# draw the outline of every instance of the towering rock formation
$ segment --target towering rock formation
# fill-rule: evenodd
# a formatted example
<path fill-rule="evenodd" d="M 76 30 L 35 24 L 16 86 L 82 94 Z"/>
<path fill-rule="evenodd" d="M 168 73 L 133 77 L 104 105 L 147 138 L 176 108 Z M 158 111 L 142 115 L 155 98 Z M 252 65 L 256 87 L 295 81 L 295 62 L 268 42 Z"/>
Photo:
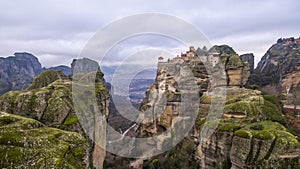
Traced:
<path fill-rule="evenodd" d="M 142 103 L 140 108 L 141 112 L 141 117 L 149 121 L 141 126 L 140 133 L 142 137 L 150 136 L 162 133 L 167 129 L 175 125 L 178 118 L 174 118 L 175 116 L 178 117 L 180 111 L 179 106 L 182 101 L 183 94 L 189 90 L 194 91 L 198 96 L 202 96 L 209 86 L 209 76 L 205 66 L 194 50 L 190 50 L 186 54 L 182 54 L 180 57 L 178 56 L 167 62 L 158 61 L 158 66 L 157 75 L 155 83 L 150 86 L 146 93 L 146 96 Z M 159 103 L 165 97 L 166 97 L 166 101 Z M 159 109 L 164 106 L 165 103 L 165 108 Z M 163 110 L 162 114 L 158 115 L 157 113 L 161 113 Z M 194 84 L 190 83 L 195 80 Z M 150 109 L 153 112 L 149 112 Z"/>
<path fill-rule="evenodd" d="M 97 168 L 102 168 L 106 154 L 106 124 L 109 113 L 110 95 L 105 81 L 103 77 L 104 76 L 100 69 L 99 64 L 95 61 L 85 58 L 79 59 L 73 61 L 71 65 L 72 67 L 72 91 L 74 103 L 74 107 L 77 116 L 84 130 L 86 135 L 93 141 L 93 165 Z"/>
<path fill-rule="evenodd" d="M 96 70 L 100 70 L 100 67 L 98 63 L 97 62 L 87 58 L 83 58 L 81 59 L 74 59 L 72 63 L 71 64 L 71 69 L 72 73 L 71 73 L 72 75 L 82 73 L 87 73 L 94 72 Z"/>
<path fill-rule="evenodd" d="M 98 140 L 102 138 L 96 127 L 95 120 L 97 123 L 97 118 L 102 118 L 106 119 L 109 113 L 108 111 L 109 103 L 109 93 L 104 81 L 102 72 L 99 71 L 79 74 L 74 74 L 73 78 L 73 82 L 65 76 L 62 72 L 54 70 L 46 70 L 35 78 L 33 82 L 27 90 L 23 91 L 12 91 L 6 93 L 0 97 L 0 110 L 12 114 L 33 118 L 43 123 L 47 126 L 69 131 L 76 132 L 85 137 L 89 144 L 87 154 L 87 160 L 86 167 L 93 167 L 102 168 L 105 155 L 105 152 L 96 144 Z M 90 90 L 89 83 L 83 84 L 84 90 L 81 91 L 84 93 L 75 92 L 76 96 L 74 96 L 74 85 L 72 89 L 72 83 L 79 82 L 75 79 L 80 79 L 84 81 L 87 79 L 94 79 L 95 83 L 92 84 L 95 91 Z M 73 97 L 77 98 L 86 98 L 85 101 L 84 106 L 79 105 L 87 112 L 87 108 L 94 107 L 92 116 L 88 116 L 88 114 L 80 114 L 81 112 L 76 109 L 73 101 Z M 95 92 L 95 98 L 90 97 L 86 99 L 90 94 Z M 82 124 L 92 126 L 91 128 L 86 128 L 82 127 Z M 90 102 L 91 98 L 96 102 Z"/>
<path fill-rule="evenodd" d="M 249 65 L 250 69 L 250 73 L 251 75 L 254 71 L 254 57 L 253 53 L 246 53 L 248 54 L 243 54 L 242 53 L 241 58 L 243 62 L 247 62 Z"/>
<path fill-rule="evenodd" d="M 219 168 L 236 168 L 240 169 L 245 168 L 258 168 L 262 166 L 265 168 L 280 168 L 284 167 L 297 168 L 300 166 L 299 148 L 300 144 L 296 136 L 292 135 L 282 124 L 285 124 L 285 120 L 278 105 L 279 101 L 275 101 L 276 98 L 264 94 L 259 91 L 242 88 L 228 88 L 223 117 L 219 120 L 218 128 L 212 136 L 201 144 L 197 146 L 197 155 L 201 160 L 202 168 L 208 169 Z M 209 106 L 210 104 L 210 96 L 208 96 L 203 98 L 202 104 Z M 205 117 L 200 119 L 196 124 L 200 127 L 199 130 L 205 125 L 203 121 Z M 201 112 L 206 112 L 209 110 L 204 108 Z M 208 125 L 215 122 L 213 121 L 209 121 Z"/>
<path fill-rule="evenodd" d="M 250 67 L 249 62 L 244 62 L 240 56 L 230 47 L 226 45 L 223 45 L 219 46 L 213 46 L 209 51 L 213 52 L 217 52 L 213 54 L 220 58 L 221 62 L 224 64 L 226 72 L 227 80 L 227 86 L 234 86 L 241 87 L 245 86 L 246 83 L 250 74 Z"/>
<path fill-rule="evenodd" d="M 276 96 L 281 99 L 284 104 L 288 106 L 295 107 L 300 104 L 299 96 L 300 82 L 300 38 L 292 38 L 282 38 L 278 39 L 276 43 L 271 46 L 262 58 L 254 72 L 249 80 L 250 84 L 256 84 L 252 86 L 258 85 L 263 90 Z M 294 110 L 289 113 L 285 114 L 289 128 L 292 128 L 293 132 L 299 136 L 300 136 L 299 119 L 297 116 L 297 112 L 298 111 Z"/>
<path fill-rule="evenodd" d="M 32 81 L 35 76 L 39 74 L 42 70 L 42 69 L 41 65 L 36 57 L 29 53 L 14 53 L 14 56 L 10 56 L 6 58 L 0 58 L 0 62 L 1 66 L 0 71 L 0 95 L 8 91 L 13 90 L 22 90 L 27 88 Z"/>
<path fill-rule="evenodd" d="M 285 39 L 279 38 L 277 43 L 271 46 L 270 48 L 262 58 L 257 67 L 255 76 L 251 79 L 251 83 L 255 83 L 259 85 L 266 86 L 275 86 L 275 90 L 281 90 L 281 92 L 288 93 L 291 87 L 296 85 L 300 83 L 300 38 L 294 39 L 296 38 L 283 38 Z"/>
<path fill-rule="evenodd" d="M 249 63 L 245 62 L 229 47 L 224 45 L 222 46 L 215 46 L 207 52 L 201 52 L 207 55 L 208 63 L 214 66 L 218 65 L 216 58 L 220 59 L 222 64 L 225 68 L 226 79 L 222 82 L 222 78 L 216 85 L 211 82 L 210 75 L 204 64 L 197 55 L 200 51 L 196 52 L 188 51 L 192 53 L 176 57 L 168 62 L 160 62 L 155 83 L 147 90 L 146 97 L 141 105 L 141 117 L 148 119 L 137 128 L 140 137 L 150 137 L 159 135 L 168 130 L 173 129 L 180 120 L 179 116 L 182 102 L 182 94 L 179 87 L 178 76 L 186 78 L 187 74 L 183 74 L 183 69 L 179 64 L 185 64 L 189 66 L 192 71 L 198 85 L 196 90 L 201 97 L 199 110 L 197 116 L 196 124 L 183 141 L 175 147 L 161 155 L 144 160 L 144 165 L 154 165 L 158 168 L 165 166 L 177 168 L 203 168 L 207 169 L 224 168 L 252 168 L 263 166 L 266 168 L 274 168 L 287 167 L 296 168 L 300 166 L 299 148 L 300 144 L 295 136 L 288 132 L 282 124 L 285 124 L 285 120 L 281 112 L 281 108 L 276 106 L 280 102 L 274 101 L 273 97 L 261 93 L 260 91 L 247 89 L 243 88 L 250 74 L 250 68 Z M 225 101 L 224 111 L 219 119 L 205 121 L 208 117 L 212 102 L 216 98 L 215 93 L 210 93 L 211 88 L 219 85 L 227 86 L 227 97 Z M 149 142 L 146 144 L 168 145 L 169 141 L 176 139 L 176 133 L 164 136 L 164 138 L 156 140 L 156 142 Z M 218 124 L 215 132 L 208 138 L 204 140 L 201 139 L 201 131 L 206 128 L 214 129 L 215 124 Z M 160 101 L 152 102 L 156 98 L 165 98 L 164 106 L 159 104 Z M 159 97 L 159 93 L 163 93 L 164 97 Z"/>

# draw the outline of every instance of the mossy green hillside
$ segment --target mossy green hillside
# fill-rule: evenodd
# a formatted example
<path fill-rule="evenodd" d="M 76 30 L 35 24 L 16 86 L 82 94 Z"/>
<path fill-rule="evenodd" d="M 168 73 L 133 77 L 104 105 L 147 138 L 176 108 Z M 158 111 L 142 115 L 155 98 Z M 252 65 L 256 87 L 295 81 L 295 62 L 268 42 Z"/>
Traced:
<path fill-rule="evenodd" d="M 58 80 L 43 88 L 25 91 L 16 91 L 8 92 L 0 97 L 0 110 L 13 114 L 15 114 L 30 117 L 40 121 L 46 124 L 50 124 L 56 122 L 62 123 L 65 117 L 74 114 L 73 107 L 71 88 L 71 82 L 69 81 L 61 82 L 63 81 Z"/>
<path fill-rule="evenodd" d="M 87 166 L 85 159 L 88 151 L 88 143 L 80 134 L 72 132 L 68 132 L 61 130 L 44 126 L 43 124 L 35 120 L 16 115 L 0 112 L 0 166 L 6 168 L 82 168 L 86 168 Z"/>
<path fill-rule="evenodd" d="M 41 88 L 24 91 L 14 91 L 8 92 L 1 96 L 0 97 L 0 111 L 8 112 L 8 113 L 20 115 L 28 117 L 33 118 L 49 126 L 54 126 L 61 129 L 78 132 L 80 133 L 83 132 L 80 128 L 75 110 L 74 109 L 73 100 L 72 85 L 72 81 L 68 80 L 56 80 L 50 84 L 45 87 Z M 92 100 L 96 99 L 100 102 L 104 99 L 109 99 L 109 93 L 106 87 L 103 82 L 99 81 L 94 83 L 95 87 L 94 88 L 96 95 L 91 95 L 91 97 L 94 96 Z M 85 92 L 81 93 L 81 95 L 87 96 L 86 89 Z M 87 89 L 87 87 L 85 86 L 82 88 Z M 101 107 L 100 111 L 105 108 Z M 99 106 L 104 106 L 99 103 Z"/>
<path fill-rule="evenodd" d="M 75 132 L 87 139 L 87 136 L 79 122 L 79 118 L 78 114 L 75 110 L 73 99 L 74 93 L 71 91 L 74 83 L 76 87 L 76 82 L 66 79 L 59 79 L 45 86 L 23 91 L 14 91 L 8 92 L 1 96 L 0 97 L 0 111 L 11 113 L 9 114 L 19 115 L 37 120 L 49 127 L 53 127 L 71 132 Z M 95 87 L 87 87 L 86 84 L 79 84 L 79 85 L 83 91 L 78 97 L 84 98 L 88 95 L 93 102 L 83 105 L 90 109 L 92 104 L 98 107 L 100 113 L 108 109 L 108 105 L 109 93 L 107 88 L 106 88 L 104 79 L 101 79 L 104 74 L 97 73 L 98 78 L 96 78 L 95 83 L 91 83 Z M 55 156 L 52 159 L 59 159 L 48 163 L 42 162 L 38 162 L 42 164 L 48 164 L 44 166 L 37 165 L 37 168 L 44 168 L 49 166 L 53 168 L 77 168 L 71 165 L 78 166 L 76 161 L 80 161 L 77 156 L 88 154 L 85 160 L 90 165 L 92 165 L 92 157 L 91 153 L 93 150 L 92 142 L 88 141 L 89 146 L 87 151 L 79 146 L 74 147 L 69 146 L 62 147 L 66 144 L 62 142 L 60 146 L 64 151 L 69 152 L 71 147 L 73 152 L 68 155 L 61 155 L 67 158 L 62 160 Z M 56 135 L 55 133 L 60 130 L 50 129 L 49 130 L 45 130 L 40 134 L 49 132 L 49 137 L 41 135 L 45 140 L 53 139 L 51 137 L 57 137 L 58 139 L 53 141 L 61 139 L 60 134 Z M 91 119 L 95 116 L 91 116 L 87 119 L 87 123 L 94 123 Z M 84 78 L 90 78 L 91 74 L 87 75 L 83 74 Z M 39 144 L 47 147 L 49 145 L 43 142 Z M 20 129 L 16 129 L 16 133 L 22 136 L 24 135 L 18 133 Z M 7 123 L 11 121 L 11 119 L 2 121 Z M 37 159 L 43 159 L 37 153 Z M 89 95 L 89 93 L 95 93 L 95 95 Z M 37 133 L 35 137 L 41 137 Z M 7 136 L 8 139 L 14 139 Z M 8 159 L 12 158 L 10 155 Z M 80 168 L 86 168 L 84 167 L 77 167 Z M 75 161 L 73 157 L 76 157 Z M 67 160 L 69 164 L 65 162 Z M 42 128 L 47 128 L 43 126 Z M 13 137 L 12 133 L 10 133 Z M 63 167 L 56 167 L 61 166 Z"/>
<path fill-rule="evenodd" d="M 42 72 L 38 75 L 38 76 L 34 78 L 33 82 L 31 84 L 28 88 L 28 90 L 37 89 L 39 89 L 47 86 L 53 82 L 57 80 L 67 80 L 68 78 L 67 76 L 63 74 L 64 73 L 58 70 L 46 70 Z"/>
<path fill-rule="evenodd" d="M 280 124 L 285 124 L 285 119 L 281 111 L 281 103 L 275 98 L 270 95 L 268 95 L 257 90 L 243 89 L 228 89 L 227 93 L 226 100 L 223 112 L 223 118 L 217 121 L 218 125 L 218 129 L 224 131 L 235 131 L 245 126 L 254 122 L 265 120 L 269 120 L 275 122 L 282 123 Z M 201 104 L 209 104 L 212 102 L 212 98 L 208 96 L 203 96 L 201 100 Z M 203 118 L 197 121 L 197 126 L 201 126 L 205 123 Z M 216 122 L 212 121 L 212 122 L 207 123 L 208 127 L 211 126 L 213 127 Z"/>
<path fill-rule="evenodd" d="M 262 140 L 272 140 L 276 139 L 276 143 L 284 145 L 287 146 L 291 148 L 299 148 L 300 145 L 298 141 L 296 136 L 287 131 L 287 129 L 282 125 L 280 123 L 267 120 L 268 121 L 263 121 L 249 124 L 239 130 L 235 131 L 235 135 L 244 138 L 256 138 Z"/>

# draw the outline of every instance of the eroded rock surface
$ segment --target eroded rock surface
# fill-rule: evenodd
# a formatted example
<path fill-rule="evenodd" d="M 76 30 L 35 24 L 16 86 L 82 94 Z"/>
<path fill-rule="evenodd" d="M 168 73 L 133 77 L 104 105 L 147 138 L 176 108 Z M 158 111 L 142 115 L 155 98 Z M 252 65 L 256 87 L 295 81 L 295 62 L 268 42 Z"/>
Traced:
<path fill-rule="evenodd" d="M 79 114 L 75 110 L 73 101 L 72 84 L 73 82 L 61 73 L 61 72 L 53 70 L 47 70 L 37 77 L 36 77 L 33 84 L 28 90 L 22 91 L 12 91 L 6 93 L 0 97 L 0 110 L 13 114 L 32 118 L 41 122 L 47 126 L 78 133 L 87 139 L 89 144 L 88 149 L 88 156 L 89 167 L 94 166 L 98 168 L 102 168 L 103 162 L 105 155 L 105 151 L 97 146 L 93 145 L 103 138 L 95 124 L 96 118 L 104 118 L 104 121 L 108 115 L 109 99 L 109 93 L 103 81 L 103 75 L 101 72 L 97 72 L 88 74 L 77 74 L 76 77 L 83 79 L 94 79 L 96 82 L 91 90 L 83 93 L 77 92 L 77 97 L 83 97 L 83 98 L 91 96 L 93 102 L 84 103 L 85 107 L 94 106 L 92 117 L 87 114 L 82 114 L 87 117 L 79 119 Z M 82 124 L 91 125 L 95 126 L 93 131 L 82 127 Z M 88 84 L 84 84 L 84 89 L 89 89 Z M 95 98 L 92 98 L 91 92 L 95 93 Z M 93 88 L 96 91 L 92 91 Z M 85 101 L 89 101 L 87 98 Z"/>
<path fill-rule="evenodd" d="M 8 91 L 15 90 L 23 90 L 27 88 L 30 84 L 35 76 L 39 74 L 42 70 L 41 64 L 40 63 L 36 57 L 29 53 L 14 53 L 14 56 L 10 56 L 5 58 L 0 58 L 0 66 L 1 64 L 0 73 L 0 95 Z"/>
<path fill-rule="evenodd" d="M 270 95 L 267 95 L 257 90 L 252 90 L 243 88 L 250 74 L 250 68 L 249 64 L 245 62 L 235 53 L 233 49 L 227 46 L 215 46 L 213 57 L 219 57 L 225 67 L 226 75 L 225 83 L 217 84 L 227 86 L 227 95 L 224 108 L 223 113 L 219 120 L 206 121 L 211 104 L 215 97 L 214 94 L 209 92 L 211 87 L 217 85 L 213 85 L 208 80 L 210 76 L 206 71 L 203 64 L 198 59 L 198 63 L 193 62 L 194 58 L 186 58 L 178 62 L 198 66 L 191 66 L 192 72 L 199 72 L 197 75 L 198 92 L 201 97 L 198 115 L 195 125 L 184 140 L 180 144 L 161 155 L 143 160 L 145 166 L 151 165 L 158 169 L 166 164 L 175 168 L 206 168 L 210 169 L 221 168 L 258 168 L 262 166 L 266 168 L 280 168 L 285 167 L 296 168 L 300 166 L 300 161 L 299 143 L 296 137 L 285 128 L 286 121 L 282 113 L 279 100 Z M 160 107 L 150 102 L 156 97 L 155 93 L 164 92 L 166 103 L 159 115 L 159 116 L 148 114 L 154 121 L 142 124 L 138 130 L 141 137 L 146 137 L 158 135 L 170 128 L 174 127 L 181 102 L 180 91 L 177 83 L 175 77 L 181 73 L 179 65 L 177 72 L 175 67 L 175 71 L 168 72 L 167 67 L 175 63 L 171 62 L 169 63 L 158 63 L 163 65 L 158 71 L 155 83 L 147 90 L 146 97 L 141 105 L 142 116 L 145 117 L 147 110 L 151 110 L 152 106 Z M 208 138 L 203 141 L 200 137 L 201 131 L 205 128 L 210 128 L 213 130 L 216 123 L 218 124 L 214 133 Z M 164 140 L 159 140 L 162 144 L 173 138 L 167 135 Z M 139 167 L 143 167 L 142 163 Z"/>

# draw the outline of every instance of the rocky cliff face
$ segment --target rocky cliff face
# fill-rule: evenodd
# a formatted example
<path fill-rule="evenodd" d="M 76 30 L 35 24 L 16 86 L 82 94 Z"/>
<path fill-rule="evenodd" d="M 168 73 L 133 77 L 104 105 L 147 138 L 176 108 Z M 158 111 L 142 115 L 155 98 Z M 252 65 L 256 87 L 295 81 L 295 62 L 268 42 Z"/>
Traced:
<path fill-rule="evenodd" d="M 237 54 L 232 48 L 226 45 L 223 45 L 219 46 L 215 46 L 210 49 L 211 52 L 218 52 L 214 55 L 217 55 L 218 58 L 219 56 L 222 63 L 223 63 L 226 71 L 227 79 L 227 86 L 234 86 L 241 87 L 245 86 L 246 83 L 250 75 L 250 69 L 251 63 L 244 61 L 242 57 Z"/>
<path fill-rule="evenodd" d="M 85 138 L 79 134 L 74 132 L 69 132 L 53 128 L 46 127 L 45 125 L 35 120 L 16 115 L 0 112 L 0 164 L 1 168 L 73 168 L 87 168 L 89 165 L 88 159 L 89 145 Z"/>
<path fill-rule="evenodd" d="M 42 70 L 42 69 L 41 65 L 36 57 L 31 54 L 27 53 L 14 53 L 14 56 L 12 56 L 5 58 L 0 58 L 0 62 L 1 66 L 0 71 L 0 95 L 8 91 L 13 90 L 22 90 L 27 88 L 32 81 L 35 76 L 39 74 Z"/>
<path fill-rule="evenodd" d="M 281 112 L 281 108 L 277 106 L 279 102 L 275 101 L 272 96 L 262 94 L 260 91 L 241 88 L 247 81 L 250 74 L 250 68 L 249 64 L 245 62 L 235 53 L 233 49 L 227 46 L 216 46 L 208 52 L 214 52 L 212 57 L 219 57 L 226 70 L 226 78 L 225 83 L 220 85 L 228 86 L 227 95 L 224 111 L 217 128 L 213 135 L 201 143 L 200 133 L 204 126 L 209 128 L 219 121 L 210 121 L 205 123 L 210 107 L 212 96 L 208 91 L 212 84 L 203 63 L 198 58 L 185 58 L 179 63 L 186 63 L 191 69 L 197 80 L 199 94 L 201 98 L 197 120 L 195 125 L 186 138 L 177 146 L 163 154 L 143 161 L 145 166 L 153 166 L 157 168 L 163 167 L 165 163 L 176 168 L 252 168 L 263 166 L 266 168 L 274 168 L 287 167 L 296 168 L 300 166 L 299 149 L 299 143 L 296 137 L 287 131 L 287 129 L 281 124 L 285 124 L 285 120 Z M 138 128 L 139 136 L 146 137 L 157 135 L 175 126 L 178 121 L 178 115 L 180 110 L 181 98 L 181 94 L 175 77 L 182 74 L 181 67 L 176 65 L 178 61 L 169 63 L 159 63 L 159 66 L 155 83 L 147 90 L 146 97 L 141 105 L 141 116 L 144 117 L 150 116 L 153 120 L 143 124 Z M 160 106 L 153 103 L 153 98 L 155 93 L 164 93 L 166 98 L 165 105 L 159 115 L 154 115 L 147 111 Z M 164 145 L 164 141 L 171 139 L 167 136 L 158 143 L 158 145 Z M 169 66 L 176 68 L 170 72 Z"/>
<path fill-rule="evenodd" d="M 71 67 L 72 75 L 82 73 L 87 73 L 94 72 L 96 70 L 100 70 L 100 67 L 98 63 L 97 62 L 87 58 L 83 58 L 81 59 L 74 59 L 72 63 L 71 62 Z"/>
<path fill-rule="evenodd" d="M 6 93 L 0 97 L 0 109 L 5 112 L 30 117 L 35 119 L 49 126 L 63 129 L 67 129 L 70 131 L 79 132 L 83 133 L 80 129 L 79 124 L 77 124 L 78 120 L 76 117 L 76 114 L 73 108 L 71 88 L 71 80 L 59 80 L 49 84 L 42 88 L 34 88 L 30 90 L 24 91 L 12 91 Z M 34 84 L 33 84 L 33 86 L 39 86 Z M 71 126 L 75 124 L 74 128 Z"/>
<path fill-rule="evenodd" d="M 252 82 L 264 86 L 275 86 L 277 91 L 279 89 L 284 92 L 288 92 L 291 87 L 296 85 L 300 83 L 299 73 L 300 71 L 300 39 L 290 38 L 284 39 L 278 39 L 277 43 L 271 46 L 271 47 L 262 58 L 258 65 L 256 69 L 256 76 L 252 77 Z"/>
<path fill-rule="evenodd" d="M 165 166 L 172 166 L 175 168 L 203 168 L 207 169 L 224 168 L 240 169 L 247 168 L 259 168 L 263 166 L 265 168 L 298 168 L 300 164 L 299 150 L 300 146 L 296 136 L 292 135 L 281 123 L 285 123 L 284 118 L 272 96 L 262 94 L 260 91 L 241 88 L 229 88 L 223 115 L 219 122 L 218 127 L 211 137 L 199 144 L 200 140 L 200 133 L 205 124 L 206 117 L 210 107 L 211 97 L 207 95 L 203 96 L 201 100 L 201 107 L 199 112 L 199 116 L 194 128 L 183 141 L 171 150 L 161 155 L 148 159 L 144 161 L 144 166 L 150 166 L 154 165 L 155 169 Z M 147 131 L 153 133 L 153 127 L 149 127 Z M 207 125 L 208 127 L 215 122 L 211 121 Z"/>
<path fill-rule="evenodd" d="M 280 108 L 276 107 L 276 102 L 272 96 L 263 94 L 259 91 L 246 89 L 229 88 L 223 115 L 214 134 L 202 144 L 197 146 L 197 152 L 202 163 L 202 168 L 258 168 L 262 166 L 265 168 L 283 168 L 287 167 L 296 168 L 300 166 L 299 147 L 299 142 L 296 137 L 289 132 L 282 124 L 285 124 L 285 120 L 280 111 Z M 203 104 L 209 104 L 210 101 L 209 96 L 203 98 Z M 202 118 L 197 125 L 199 126 L 203 126 Z"/>
<path fill-rule="evenodd" d="M 241 59 L 243 62 L 247 62 L 249 65 L 250 69 L 250 73 L 251 75 L 254 71 L 254 57 L 253 53 L 249 53 L 241 55 Z"/>
<path fill-rule="evenodd" d="M 78 133 L 87 139 L 89 143 L 87 159 L 88 160 L 87 167 L 91 167 L 94 165 L 95 167 L 102 168 L 102 166 L 105 154 L 99 147 L 95 146 L 89 134 L 82 127 L 79 122 L 78 114 L 75 111 L 73 102 L 72 81 L 65 76 L 62 72 L 53 70 L 46 70 L 36 77 L 28 90 L 22 91 L 12 91 L 6 93 L 0 97 L 0 110 L 13 114 L 29 117 L 38 120 L 47 126 Z M 101 111 L 98 117 L 106 116 L 108 115 L 109 97 L 109 93 L 103 80 L 103 74 L 99 71 L 95 77 L 93 73 L 89 74 L 77 74 L 76 76 L 84 79 L 95 78 L 96 82 L 96 95 L 97 105 Z M 95 133 L 96 137 L 97 133 Z"/>

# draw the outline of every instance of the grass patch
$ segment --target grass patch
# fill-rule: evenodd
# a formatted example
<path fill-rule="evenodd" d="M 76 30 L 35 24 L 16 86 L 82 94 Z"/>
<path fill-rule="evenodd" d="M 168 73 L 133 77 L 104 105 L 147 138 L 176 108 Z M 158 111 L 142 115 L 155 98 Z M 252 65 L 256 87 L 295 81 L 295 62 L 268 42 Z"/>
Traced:
<path fill-rule="evenodd" d="M 225 131 L 235 131 L 241 128 L 239 124 L 236 124 L 232 123 L 234 124 L 228 123 L 220 123 L 218 127 L 218 130 Z"/>
<path fill-rule="evenodd" d="M 268 121 L 263 121 L 250 124 L 239 130 L 235 131 L 235 135 L 239 137 L 246 138 L 252 138 L 250 137 L 256 138 L 262 140 L 272 140 L 276 138 L 277 138 L 278 143 L 282 145 L 286 145 L 290 146 L 295 147 L 299 146 L 299 141 L 298 143 L 297 137 L 287 131 L 287 129 L 282 125 L 280 123 L 267 120 Z"/>
<path fill-rule="evenodd" d="M 274 134 L 268 131 L 264 130 L 260 131 L 257 131 L 252 133 L 254 138 L 256 138 L 262 140 L 271 140 L 275 138 Z"/>
<path fill-rule="evenodd" d="M 78 118 L 76 117 L 68 117 L 63 124 L 68 125 L 76 124 L 78 122 Z"/>
<path fill-rule="evenodd" d="M 226 113 L 227 112 L 232 112 L 245 113 L 245 115 L 250 116 L 257 115 L 259 112 L 257 108 L 257 105 L 254 104 L 254 102 L 248 101 L 237 101 L 239 102 L 235 102 L 230 104 L 225 105 L 224 109 Z"/>
<path fill-rule="evenodd" d="M 240 119 L 228 118 L 224 118 L 217 121 L 208 121 L 207 123 L 207 127 L 212 128 L 214 128 L 217 124 L 217 129 L 221 131 L 225 131 L 232 132 L 240 129 L 245 126 L 245 125 L 250 123 L 249 119 Z"/>
<path fill-rule="evenodd" d="M 251 132 L 250 132 L 246 130 L 240 129 L 242 130 L 239 130 L 235 131 L 235 135 L 243 138 L 251 138 L 252 136 Z"/>
<path fill-rule="evenodd" d="M 280 124 L 285 124 L 286 122 L 286 121 L 282 114 L 274 104 L 267 100 L 266 101 L 265 99 L 264 104 L 262 107 L 262 113 L 265 114 L 268 120 L 273 120 L 271 121 L 282 123 Z"/>
<path fill-rule="evenodd" d="M 83 160 L 89 145 L 85 139 L 77 133 L 73 132 L 68 132 L 61 130 L 44 126 L 39 122 L 32 119 L 0 112 L 0 159 L 5 159 L 5 162 L 0 160 L 0 166 L 6 168 L 17 168 L 21 166 L 25 168 L 32 168 L 33 163 L 35 168 L 56 168 L 85 168 L 84 160 Z M 9 118 L 11 118 L 9 122 L 13 121 L 13 123 L 6 124 Z"/>

